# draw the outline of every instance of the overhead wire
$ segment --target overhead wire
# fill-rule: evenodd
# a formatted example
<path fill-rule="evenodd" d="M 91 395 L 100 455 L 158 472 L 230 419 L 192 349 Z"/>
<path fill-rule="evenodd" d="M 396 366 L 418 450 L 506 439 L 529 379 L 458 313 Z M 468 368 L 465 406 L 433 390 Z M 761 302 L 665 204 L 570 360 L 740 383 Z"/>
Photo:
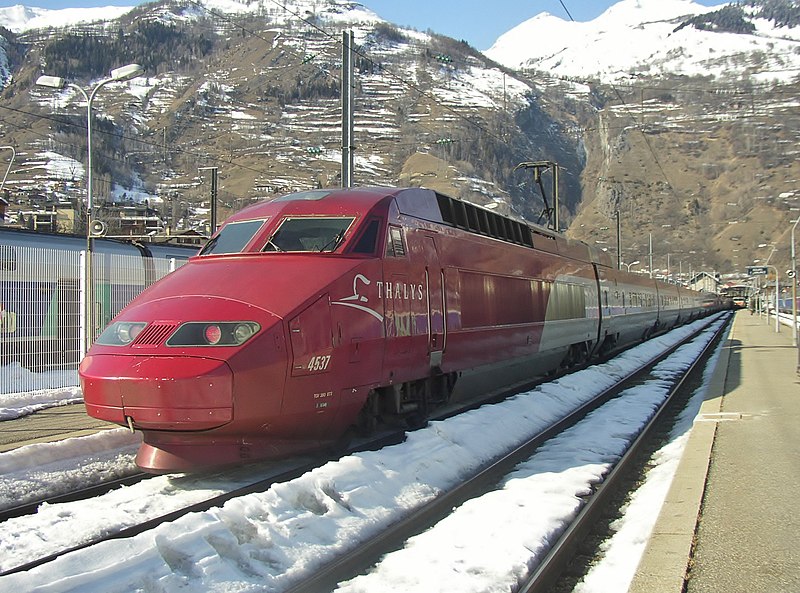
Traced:
<path fill-rule="evenodd" d="M 575 22 L 575 20 L 572 16 L 565 4 L 563 0 L 559 0 L 560 3 L 569 17 L 571 21 Z"/>

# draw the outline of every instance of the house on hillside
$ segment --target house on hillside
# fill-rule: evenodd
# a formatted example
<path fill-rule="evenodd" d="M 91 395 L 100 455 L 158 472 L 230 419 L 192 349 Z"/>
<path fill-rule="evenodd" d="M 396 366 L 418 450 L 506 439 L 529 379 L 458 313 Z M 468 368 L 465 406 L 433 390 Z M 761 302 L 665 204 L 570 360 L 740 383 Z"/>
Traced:
<path fill-rule="evenodd" d="M 158 242 L 182 245 L 202 247 L 207 242 L 208 238 L 197 231 L 192 229 L 175 231 L 168 227 L 166 230 L 166 234 L 157 239 Z"/>
<path fill-rule="evenodd" d="M 18 213 L 18 225 L 22 228 L 38 232 L 55 233 L 57 229 L 57 212 L 54 208 L 47 210 L 20 210 Z"/>
<path fill-rule="evenodd" d="M 701 292 L 719 293 L 720 282 L 717 277 L 706 272 L 700 272 L 691 278 L 688 284 L 689 289 Z"/>

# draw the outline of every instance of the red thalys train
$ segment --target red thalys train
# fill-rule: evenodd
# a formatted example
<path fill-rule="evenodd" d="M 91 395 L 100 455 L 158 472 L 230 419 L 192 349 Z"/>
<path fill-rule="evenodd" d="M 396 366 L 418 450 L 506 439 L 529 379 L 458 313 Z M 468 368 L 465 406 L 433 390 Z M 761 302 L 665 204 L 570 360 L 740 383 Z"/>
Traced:
<path fill-rule="evenodd" d="M 333 444 L 352 429 L 368 431 L 382 418 L 420 422 L 433 407 L 522 382 L 623 346 L 698 317 L 717 307 L 717 301 L 686 289 L 615 269 L 606 255 L 582 243 L 426 189 L 371 188 L 305 191 L 251 206 L 230 218 L 195 258 L 136 297 L 103 332 L 80 365 L 80 379 L 89 415 L 142 431 L 144 439 L 135 463 L 150 472 L 183 471 L 299 453 Z"/>

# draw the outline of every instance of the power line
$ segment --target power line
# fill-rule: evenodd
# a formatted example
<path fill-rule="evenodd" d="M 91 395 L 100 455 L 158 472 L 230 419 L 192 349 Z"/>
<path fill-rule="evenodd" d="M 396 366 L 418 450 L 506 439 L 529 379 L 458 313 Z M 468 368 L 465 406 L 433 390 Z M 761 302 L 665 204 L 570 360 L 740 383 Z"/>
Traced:
<path fill-rule="evenodd" d="M 559 0 L 560 3 L 569 17 L 571 21 L 575 22 L 575 20 L 570 13 L 568 9 L 564 3 L 563 0 Z"/>

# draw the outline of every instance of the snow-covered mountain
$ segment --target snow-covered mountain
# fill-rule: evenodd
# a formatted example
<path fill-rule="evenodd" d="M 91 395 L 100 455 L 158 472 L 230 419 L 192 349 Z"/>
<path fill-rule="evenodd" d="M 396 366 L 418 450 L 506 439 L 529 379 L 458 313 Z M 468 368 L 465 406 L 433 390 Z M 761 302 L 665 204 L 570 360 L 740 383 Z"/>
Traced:
<path fill-rule="evenodd" d="M 112 20 L 117 18 L 130 11 L 134 6 L 121 7 L 115 6 L 83 8 L 46 9 L 21 5 L 17 5 L 0 9 L 0 26 L 17 33 L 33 29 L 55 27 L 68 27 L 83 23 Z"/>
<path fill-rule="evenodd" d="M 181 10 L 182 15 L 200 14 L 205 10 L 212 10 L 223 14 L 264 13 L 272 13 L 273 21 L 278 23 L 289 20 L 299 14 L 305 15 L 312 14 L 317 18 L 342 22 L 377 22 L 382 20 L 377 15 L 360 4 L 349 0 L 341 0 L 321 2 L 314 0 L 293 0 L 288 10 L 267 2 L 239 0 L 205 0 L 201 3 L 204 8 Z M 79 24 L 114 20 L 131 11 L 136 6 L 114 6 L 87 8 L 44 9 L 16 5 L 8 8 L 0 8 L 0 26 L 17 33 L 34 29 L 68 27 Z"/>
<path fill-rule="evenodd" d="M 335 184 L 340 171 L 341 124 L 339 94 L 342 30 L 352 30 L 359 49 L 357 132 L 361 141 L 355 161 L 365 183 L 420 184 L 468 197 L 482 203 L 521 194 L 512 165 L 535 156 L 558 161 L 578 171 L 584 158 L 574 134 L 566 134 L 533 96 L 531 82 L 513 76 L 473 48 L 448 38 L 394 26 L 353 0 L 289 0 L 280 4 L 266 0 L 162 0 L 142 4 L 113 19 L 104 10 L 88 10 L 72 21 L 65 11 L 0 10 L 0 27 L 18 31 L 6 33 L 10 50 L 6 80 L 0 71 L 0 107 L 10 107 L 17 121 L 0 117 L 0 135 L 17 146 L 18 162 L 41 171 L 61 156 L 80 162 L 74 147 L 83 146 L 80 123 L 57 132 L 75 137 L 55 147 L 42 140 L 53 133 L 49 130 L 32 131 L 31 121 L 47 122 L 28 114 L 34 106 L 45 114 L 55 110 L 74 117 L 81 104 L 72 87 L 58 93 L 34 85 L 42 71 L 89 87 L 111 69 L 125 63 L 141 63 L 146 75 L 100 94 L 94 108 L 119 130 L 123 146 L 95 147 L 97 154 L 134 152 L 136 157 L 108 161 L 110 180 L 97 198 L 112 203 L 128 200 L 164 204 L 166 195 L 198 193 L 197 167 L 222 158 L 227 173 L 224 188 L 231 204 L 297 188 Z M 83 184 L 80 175 L 48 175 L 11 176 L 7 186 L 26 195 L 39 191 L 68 198 Z M 575 175 L 566 182 L 573 209 L 581 193 Z M 522 112 L 521 126 L 505 114 Z M 512 203 L 493 206 L 511 209 Z"/>
<path fill-rule="evenodd" d="M 511 68 L 541 71 L 557 76 L 585 79 L 598 79 L 608 82 L 645 76 L 680 75 L 759 80 L 792 80 L 800 74 L 800 28 L 776 19 L 768 9 L 778 3 L 762 0 L 706 7 L 689 0 L 622 0 L 590 22 L 570 22 L 547 13 L 542 13 L 520 24 L 501 36 L 486 53 L 490 58 Z M 787 1 L 782 4 L 797 13 L 797 1 Z"/>
<path fill-rule="evenodd" d="M 709 7 L 687 0 L 620 0 L 593 21 L 572 22 L 545 12 L 523 22 L 499 37 L 485 55 L 509 68 L 541 71 L 560 77 L 601 80 L 610 82 L 643 76 L 681 75 L 760 80 L 791 80 L 800 75 L 800 28 L 775 17 L 775 6 L 781 6 L 796 15 L 800 14 L 798 0 L 748 0 Z M 0 9 L 0 26 L 18 34 L 33 29 L 69 27 L 84 23 L 116 20 L 136 7 L 67 8 L 52 10 L 17 5 Z M 346 1 L 319 4 L 313 0 L 293 2 L 298 11 L 325 19 L 381 22 L 380 17 L 357 3 Z M 205 7 L 227 14 L 265 11 L 263 3 L 232 0 L 205 0 Z M 5 55 L 0 44 L 0 87 L 5 77 Z"/>

